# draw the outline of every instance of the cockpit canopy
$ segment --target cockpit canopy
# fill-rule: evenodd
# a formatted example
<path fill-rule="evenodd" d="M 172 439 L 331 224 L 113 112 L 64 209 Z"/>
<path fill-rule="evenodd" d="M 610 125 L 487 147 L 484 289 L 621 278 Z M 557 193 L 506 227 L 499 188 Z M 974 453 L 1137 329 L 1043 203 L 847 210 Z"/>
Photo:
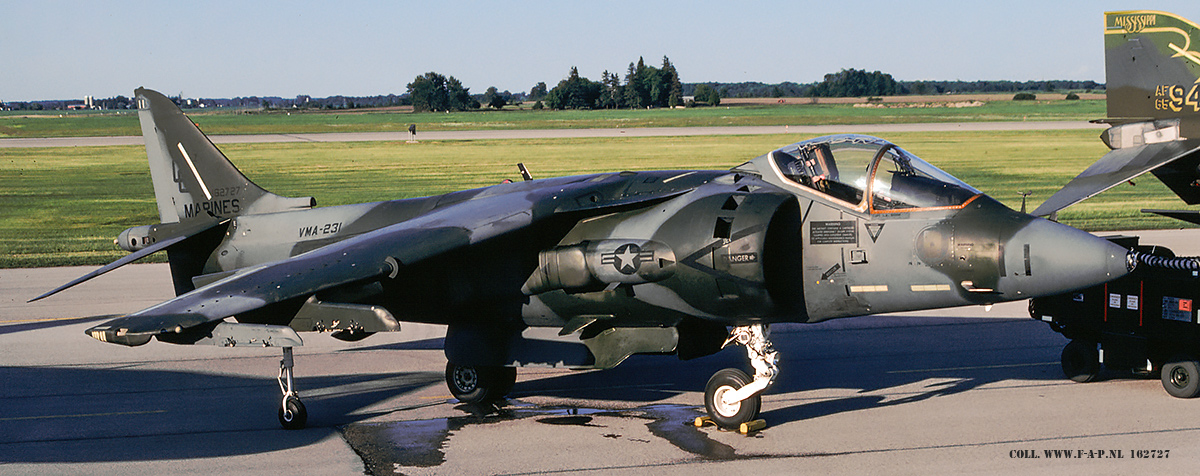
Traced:
<path fill-rule="evenodd" d="M 857 208 L 864 208 L 874 213 L 883 213 L 918 209 L 955 207 L 963 205 L 981 192 L 886 140 L 862 135 L 835 135 L 816 138 L 780 148 L 756 160 L 760 165 L 768 165 L 784 183 L 802 186 Z M 768 164 L 760 163 L 764 158 Z"/>

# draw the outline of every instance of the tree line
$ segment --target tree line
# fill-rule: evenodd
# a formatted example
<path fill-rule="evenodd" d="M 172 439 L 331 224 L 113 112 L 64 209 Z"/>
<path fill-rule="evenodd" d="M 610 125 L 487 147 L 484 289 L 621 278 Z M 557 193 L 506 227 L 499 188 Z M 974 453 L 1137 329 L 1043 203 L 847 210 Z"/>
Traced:
<path fill-rule="evenodd" d="M 643 58 L 639 58 L 636 64 L 631 62 L 628 67 L 624 83 L 617 73 L 602 72 L 600 81 L 593 81 L 579 75 L 577 67 L 571 67 L 568 76 L 547 92 L 544 97 L 545 106 L 554 109 L 607 109 L 667 107 L 674 107 L 684 105 L 682 84 L 677 71 L 668 58 L 664 56 L 662 66 L 658 68 L 646 65 Z M 531 93 L 540 93 L 545 86 L 539 83 Z"/>
<path fill-rule="evenodd" d="M 661 67 L 647 66 L 641 57 L 636 63 L 630 63 L 623 82 L 617 73 L 602 72 L 601 81 L 594 81 L 580 75 L 576 67 L 572 67 L 567 76 L 551 89 L 547 89 L 546 83 L 539 81 L 525 98 L 536 101 L 534 108 L 548 107 L 552 109 L 599 109 L 672 107 L 684 105 L 682 84 L 677 71 L 665 55 Z M 430 72 L 418 77 L 406 87 L 415 111 L 459 111 L 479 108 L 484 104 L 493 108 L 500 108 L 514 100 L 512 93 L 497 91 L 495 87 L 488 88 L 480 101 L 473 99 L 466 88 L 452 76 L 446 77 L 434 72 Z"/>
<path fill-rule="evenodd" d="M 1092 81 L 1057 80 L 1043 81 L 1010 81 L 1006 80 L 952 81 L 896 81 L 890 75 L 878 71 L 870 72 L 864 70 L 844 69 L 839 72 L 825 75 L 823 81 L 805 84 L 790 82 L 772 84 L 757 82 L 723 83 L 716 82 L 696 83 L 684 83 L 684 95 L 691 95 L 708 88 L 717 90 L 722 98 L 810 97 L 852 97 L 898 95 L 915 95 L 986 93 L 1000 93 L 1066 91 L 1103 91 L 1106 85 Z"/>
<path fill-rule="evenodd" d="M 412 105 L 415 111 L 462 111 L 487 107 L 497 109 L 509 104 L 535 100 L 534 108 L 571 109 L 603 109 L 719 105 L 722 98 L 805 97 L 853 97 L 979 93 L 1006 93 L 1064 91 L 1103 91 L 1104 83 L 1066 80 L 1030 81 L 986 80 L 982 81 L 897 81 L 890 74 L 853 69 L 846 69 L 825 75 L 822 81 L 811 83 L 784 82 L 773 84 L 757 82 L 723 83 L 718 82 L 682 83 L 675 67 L 665 55 L 660 67 L 647 66 L 642 58 L 628 66 L 624 79 L 618 74 L 604 71 L 599 81 L 594 81 L 580 75 L 576 66 L 551 90 L 544 81 L 537 83 L 528 93 L 503 91 L 491 86 L 482 94 L 473 94 L 454 77 L 432 72 L 417 76 L 407 87 L 407 93 L 362 97 L 334 96 L 316 99 L 306 95 L 290 98 L 249 96 L 226 99 L 205 99 L 185 100 L 174 98 L 182 107 L 244 107 L 270 109 L 347 109 Z M 61 109 L 82 104 L 81 99 L 0 103 L 2 109 L 25 110 Z M 118 96 L 114 98 L 97 99 L 94 104 L 100 109 L 126 109 L 135 107 L 129 98 Z"/>

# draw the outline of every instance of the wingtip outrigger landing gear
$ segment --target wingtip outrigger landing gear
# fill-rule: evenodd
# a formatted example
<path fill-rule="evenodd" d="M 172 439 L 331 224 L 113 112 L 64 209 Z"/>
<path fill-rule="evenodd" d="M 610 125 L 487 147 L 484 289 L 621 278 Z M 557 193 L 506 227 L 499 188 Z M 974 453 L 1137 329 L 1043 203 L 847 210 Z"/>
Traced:
<path fill-rule="evenodd" d="M 278 415 L 279 421 L 284 429 L 292 430 L 304 428 L 307 420 L 306 408 L 300 400 L 294 388 L 293 368 L 294 364 L 292 347 L 283 347 L 283 358 L 280 362 L 280 369 L 278 380 L 283 397 Z"/>
<path fill-rule="evenodd" d="M 735 342 L 745 347 L 755 372 L 753 380 L 739 369 L 723 369 L 715 373 L 706 385 L 705 394 L 705 404 L 707 412 L 713 422 L 722 428 L 734 430 L 756 419 L 761 407 L 761 394 L 773 381 L 777 373 L 777 353 L 773 348 L 769 340 L 769 327 L 764 324 L 735 327 L 722 347 Z"/>

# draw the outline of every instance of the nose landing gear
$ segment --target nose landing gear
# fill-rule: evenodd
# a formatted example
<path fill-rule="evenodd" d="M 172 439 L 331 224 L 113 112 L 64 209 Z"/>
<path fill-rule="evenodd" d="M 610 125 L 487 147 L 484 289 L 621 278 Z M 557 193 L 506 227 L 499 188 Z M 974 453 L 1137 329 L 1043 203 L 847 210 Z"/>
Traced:
<path fill-rule="evenodd" d="M 769 327 L 763 323 L 753 325 L 735 327 L 722 347 L 735 342 L 745 347 L 755 373 L 753 380 L 739 369 L 723 369 L 715 373 L 706 385 L 705 394 L 706 411 L 713 422 L 725 429 L 735 430 L 757 418 L 761 405 L 761 393 L 773 382 L 778 370 L 776 363 L 778 355 L 769 341 Z"/>

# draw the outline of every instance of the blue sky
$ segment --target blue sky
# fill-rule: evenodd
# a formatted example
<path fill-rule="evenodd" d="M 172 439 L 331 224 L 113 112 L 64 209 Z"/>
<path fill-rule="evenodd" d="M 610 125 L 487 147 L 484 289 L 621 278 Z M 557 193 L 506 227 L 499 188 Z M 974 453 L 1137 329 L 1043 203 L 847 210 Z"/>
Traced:
<path fill-rule="evenodd" d="M 190 97 L 402 94 L 414 77 L 430 70 L 456 77 L 475 94 L 493 85 L 502 90 L 527 91 L 540 80 L 552 87 L 576 65 L 583 76 L 599 81 L 602 70 L 621 73 L 640 56 L 655 67 L 668 55 L 686 82 L 717 81 L 810 82 L 843 68 L 881 70 L 900 80 L 1020 80 L 1068 79 L 1104 81 L 1102 41 L 1103 11 L 1155 8 L 1200 22 L 1200 4 L 1193 0 L 1144 3 L 1125 1 L 853 1 L 591 1 L 452 1 L 393 2 L 113 1 L 0 1 L 0 101 L 129 96 L 139 85 Z"/>

